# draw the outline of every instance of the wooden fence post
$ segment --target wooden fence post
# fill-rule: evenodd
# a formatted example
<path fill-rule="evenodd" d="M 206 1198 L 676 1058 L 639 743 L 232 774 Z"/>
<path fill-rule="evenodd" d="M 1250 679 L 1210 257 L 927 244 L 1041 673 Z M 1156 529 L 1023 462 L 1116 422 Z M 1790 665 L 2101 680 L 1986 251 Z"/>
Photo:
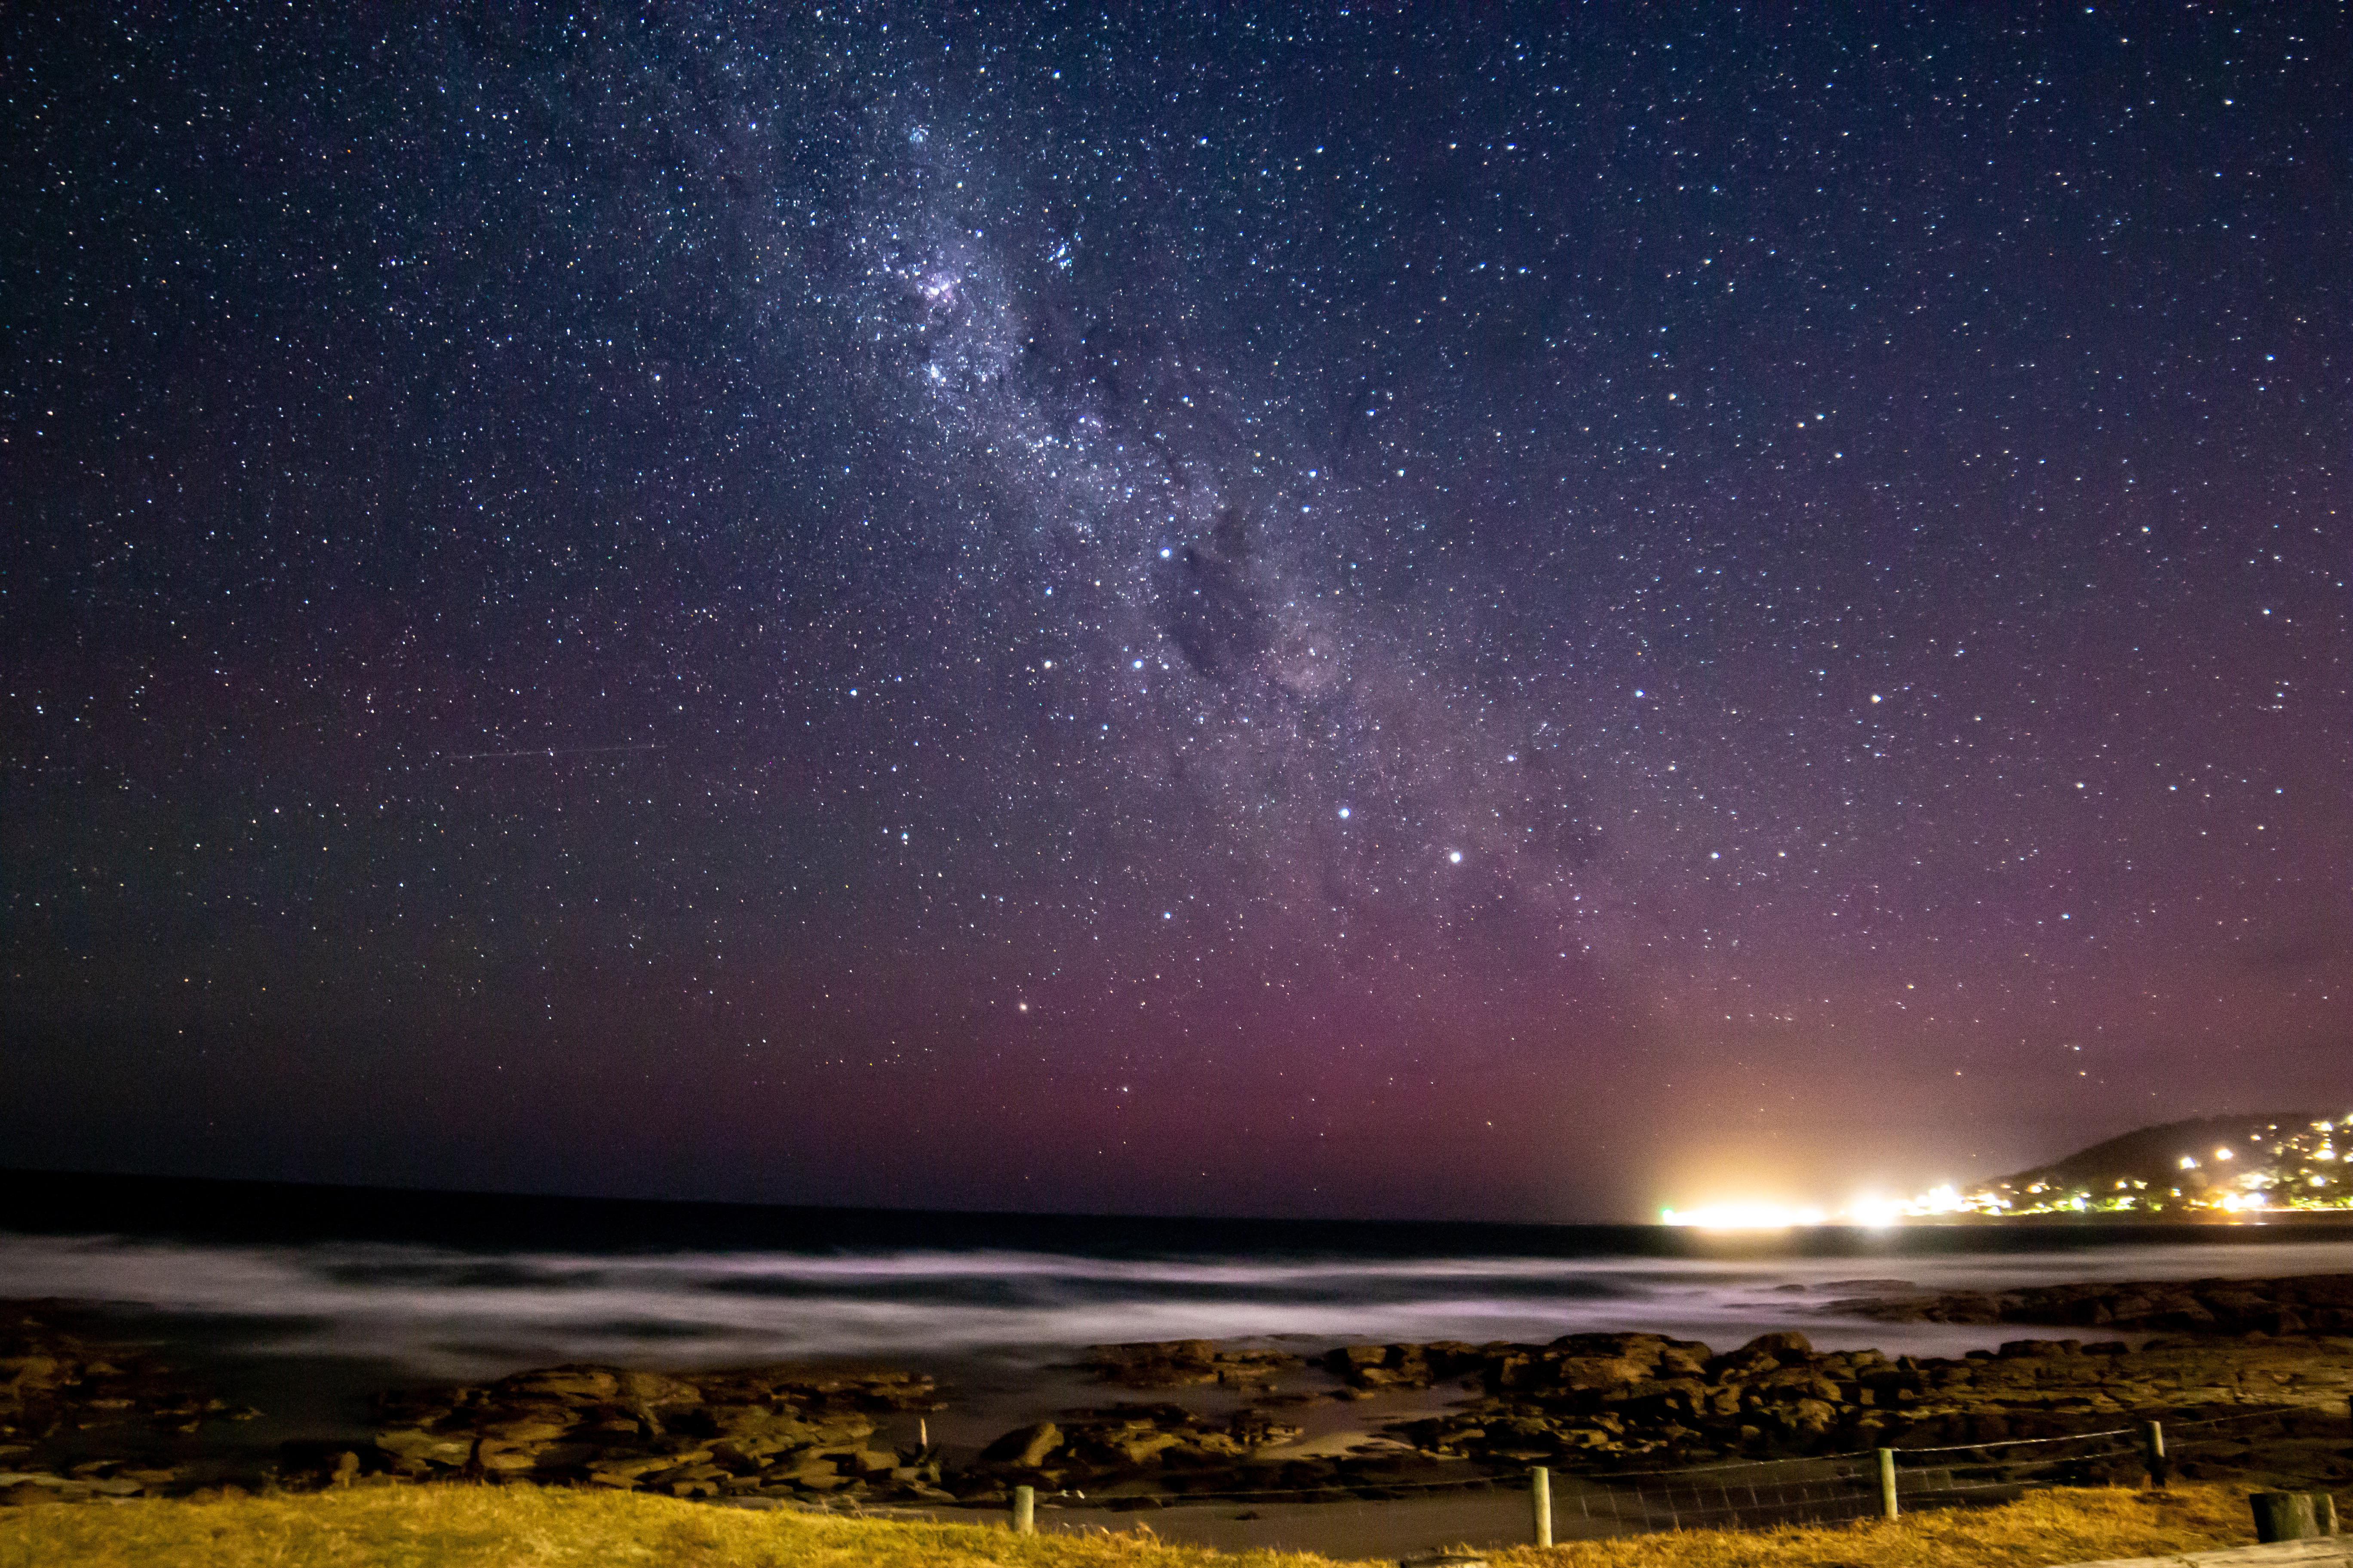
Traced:
<path fill-rule="evenodd" d="M 1553 1521 L 1548 1468 L 1537 1467 L 1530 1470 L 1532 1509 L 1535 1546 L 1547 1549 L 1554 1545 Z"/>
<path fill-rule="evenodd" d="M 2145 1456 L 2151 1487 L 2162 1489 L 2168 1485 L 2169 1471 L 2161 1421 L 2150 1420 L 2143 1424 Z"/>
<path fill-rule="evenodd" d="M 1033 1486 L 1023 1485 L 1014 1488 L 1011 1507 L 1011 1527 L 1014 1533 L 1027 1535 L 1035 1533 L 1035 1491 Z"/>
<path fill-rule="evenodd" d="M 1899 1515 L 1894 1449 L 1883 1447 L 1877 1450 L 1878 1479 L 1883 1518 L 1895 1520 Z"/>

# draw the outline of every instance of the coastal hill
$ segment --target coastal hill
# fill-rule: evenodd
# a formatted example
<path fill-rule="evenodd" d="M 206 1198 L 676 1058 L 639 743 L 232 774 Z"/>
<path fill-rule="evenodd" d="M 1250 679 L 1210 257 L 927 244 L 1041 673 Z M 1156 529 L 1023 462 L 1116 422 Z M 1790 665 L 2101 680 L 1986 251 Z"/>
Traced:
<path fill-rule="evenodd" d="M 2196 1119 L 2137 1130 L 2042 1165 L 1988 1182 L 1963 1194 L 1964 1211 L 1996 1217 L 2092 1214 L 2190 1219 L 2229 1214 L 2293 1211 L 2353 1211 L 2353 1113 L 2281 1111 Z"/>

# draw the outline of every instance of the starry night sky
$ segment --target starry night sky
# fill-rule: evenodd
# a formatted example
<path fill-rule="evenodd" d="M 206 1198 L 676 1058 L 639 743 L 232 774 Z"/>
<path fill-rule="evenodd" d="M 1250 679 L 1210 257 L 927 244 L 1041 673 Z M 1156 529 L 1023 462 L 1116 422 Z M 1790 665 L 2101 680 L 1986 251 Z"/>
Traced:
<path fill-rule="evenodd" d="M 2353 706 L 2348 703 L 2353 123 L 2344 7 L 1067 7 L 873 6 L 13 7 L 0 28 L 0 1163 L 580 1192 L 1041 1209 L 1608 1219 L 1720 1196 L 1819 1196 L 1991 1173 L 2146 1121 L 2345 1099 L 2353 1045 Z"/>

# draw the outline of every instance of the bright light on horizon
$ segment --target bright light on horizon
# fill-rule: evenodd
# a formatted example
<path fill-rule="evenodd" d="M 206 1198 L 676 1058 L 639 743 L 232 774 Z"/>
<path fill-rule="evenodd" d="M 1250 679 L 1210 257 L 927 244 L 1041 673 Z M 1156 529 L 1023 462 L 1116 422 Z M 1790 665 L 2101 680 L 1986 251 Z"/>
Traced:
<path fill-rule="evenodd" d="M 1796 1207 L 1775 1204 L 1752 1202 L 1712 1205 L 1686 1211 L 1667 1208 L 1661 1211 L 1663 1225 L 1714 1229 L 1752 1230 L 1777 1230 L 1829 1224 L 1827 1212 L 1818 1207 Z"/>
<path fill-rule="evenodd" d="M 1906 1220 L 1956 1215 L 1972 1208 L 1955 1184 L 1945 1184 L 1907 1200 L 1870 1195 L 1855 1198 L 1845 1209 L 1833 1212 L 1819 1206 L 1786 1205 L 1767 1200 L 1746 1200 L 1711 1204 L 1686 1210 L 1665 1207 L 1661 1210 L 1661 1223 L 1672 1226 L 1726 1230 L 1778 1230 L 1833 1225 L 1848 1225 L 1874 1228 L 1887 1227 Z"/>
<path fill-rule="evenodd" d="M 1866 1197 L 1856 1200 L 1849 1208 L 1848 1214 L 1854 1223 L 1870 1227 L 1891 1226 L 1905 1215 L 1905 1205 L 1898 1200 L 1877 1197 Z"/>

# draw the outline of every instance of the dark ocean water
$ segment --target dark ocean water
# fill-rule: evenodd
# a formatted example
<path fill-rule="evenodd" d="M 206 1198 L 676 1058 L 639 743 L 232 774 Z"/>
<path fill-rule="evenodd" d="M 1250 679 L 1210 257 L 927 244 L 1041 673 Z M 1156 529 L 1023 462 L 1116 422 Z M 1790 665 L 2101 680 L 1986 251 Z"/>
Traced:
<path fill-rule="evenodd" d="M 1652 1227 L 1241 1222 L 883 1213 L 501 1197 L 18 1173 L 0 1176 L 0 1297 L 69 1297 L 157 1338 L 199 1342 L 216 1356 L 366 1365 L 379 1377 L 479 1377 L 566 1359 L 671 1366 L 843 1357 L 922 1365 L 1047 1366 L 1093 1342 L 1188 1337 L 1288 1342 L 1305 1347 L 1356 1341 L 1546 1339 L 1577 1330 L 1643 1328 L 1727 1346 L 1770 1329 L 1803 1328 L 1818 1343 L 1953 1353 L 2021 1331 L 1878 1324 L 1824 1315 L 1837 1298 L 1907 1288 L 1946 1289 L 2087 1279 L 2353 1271 L 2353 1226 L 2174 1229 L 1925 1227 L 1726 1238 Z"/>

